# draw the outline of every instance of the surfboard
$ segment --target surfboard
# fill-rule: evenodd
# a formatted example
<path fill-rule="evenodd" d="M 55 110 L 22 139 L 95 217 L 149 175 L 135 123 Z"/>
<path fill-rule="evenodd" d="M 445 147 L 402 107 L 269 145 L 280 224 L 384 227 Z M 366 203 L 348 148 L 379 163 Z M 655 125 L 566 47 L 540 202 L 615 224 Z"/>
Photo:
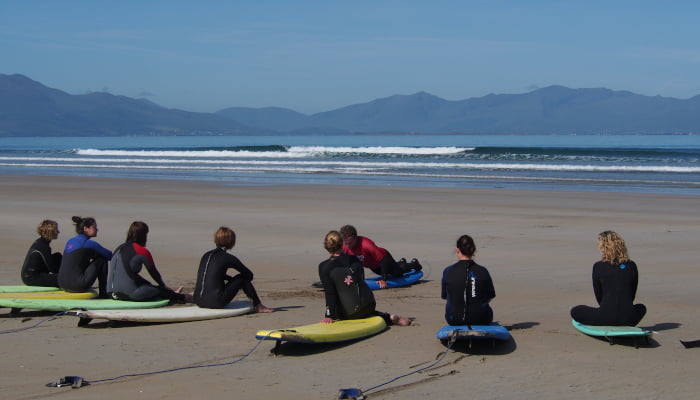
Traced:
<path fill-rule="evenodd" d="M 75 293 L 67 292 L 59 290 L 54 291 L 37 292 L 15 293 L 0 293 L 0 298 L 10 298 L 33 299 L 91 299 L 97 297 L 98 293 L 93 290 L 85 292 Z"/>
<path fill-rule="evenodd" d="M 362 319 L 336 321 L 330 324 L 318 323 L 296 327 L 272 330 L 261 330 L 256 333 L 256 338 L 261 339 L 292 342 L 297 343 L 333 343 L 353 340 L 368 337 L 381 332 L 386 329 L 386 324 L 383 318 L 378 316 Z"/>
<path fill-rule="evenodd" d="M 639 338 L 644 338 L 648 342 L 649 337 L 652 335 L 652 331 L 642 329 L 637 327 L 627 326 L 597 326 L 582 324 L 577 321 L 572 319 L 572 324 L 574 328 L 583 333 L 590 336 L 601 337 L 608 339 L 609 343 L 613 345 L 613 339 L 625 337 L 634 339 Z"/>
<path fill-rule="evenodd" d="M 68 311 L 67 314 L 79 317 L 83 320 L 101 319 L 113 321 L 125 321 L 155 323 L 158 322 L 180 322 L 197 321 L 231 317 L 242 315 L 252 312 L 254 308 L 251 302 L 247 301 L 235 301 L 230 303 L 225 307 L 221 309 L 213 309 L 201 308 L 195 305 L 164 307 L 141 309 L 120 309 L 98 310 L 84 310 Z"/>
<path fill-rule="evenodd" d="M 0 285 L 0 293 L 17 293 L 38 292 L 59 291 L 60 289 L 56 287 L 33 286 L 23 285 Z"/>
<path fill-rule="evenodd" d="M 13 308 L 13 313 L 22 309 L 26 309 L 52 311 L 64 311 L 74 309 L 101 310 L 102 309 L 122 309 L 145 308 L 152 308 L 166 306 L 170 301 L 166 299 L 162 300 L 139 302 L 126 301 L 107 299 L 33 299 L 11 298 L 0 298 L 0 308 Z"/>
<path fill-rule="evenodd" d="M 411 270 L 400 277 L 392 277 L 386 280 L 387 285 L 386 289 L 402 287 L 409 286 L 421 279 L 424 276 L 422 271 Z M 372 290 L 380 290 L 378 281 L 382 278 L 379 276 L 374 276 L 376 277 L 366 278 L 365 281 Z"/>
<path fill-rule="evenodd" d="M 436 337 L 441 340 L 448 340 L 453 337 L 457 340 L 486 339 L 500 340 L 502 341 L 509 340 L 511 336 L 508 330 L 504 327 L 497 323 L 493 322 L 487 325 L 476 325 L 466 326 L 468 325 L 457 326 L 447 325 L 436 332 Z"/>

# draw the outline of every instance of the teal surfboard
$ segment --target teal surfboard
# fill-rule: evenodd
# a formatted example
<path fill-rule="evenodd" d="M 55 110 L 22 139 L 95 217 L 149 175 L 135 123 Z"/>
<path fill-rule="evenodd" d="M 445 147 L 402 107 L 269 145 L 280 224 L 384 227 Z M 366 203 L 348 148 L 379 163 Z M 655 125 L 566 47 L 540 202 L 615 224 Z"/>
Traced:
<path fill-rule="evenodd" d="M 627 326 L 597 326 L 582 324 L 572 319 L 572 324 L 574 328 L 583 333 L 590 336 L 606 338 L 613 345 L 613 338 L 624 338 L 624 337 L 636 339 L 637 338 L 644 338 L 648 342 L 649 337 L 652 335 L 652 331 L 642 329 L 637 327 Z"/>
<path fill-rule="evenodd" d="M 23 309 L 54 311 L 62 311 L 78 309 L 83 310 L 127 309 L 152 308 L 166 306 L 170 301 L 166 299 L 162 300 L 138 302 L 107 299 L 33 299 L 11 298 L 0 298 L 0 308 L 12 308 L 13 312 Z"/>

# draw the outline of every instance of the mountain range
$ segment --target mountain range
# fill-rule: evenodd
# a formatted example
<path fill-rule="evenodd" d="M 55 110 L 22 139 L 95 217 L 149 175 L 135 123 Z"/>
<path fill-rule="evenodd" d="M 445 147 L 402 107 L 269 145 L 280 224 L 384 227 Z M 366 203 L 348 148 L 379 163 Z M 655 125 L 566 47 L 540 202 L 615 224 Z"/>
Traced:
<path fill-rule="evenodd" d="M 569 134 L 700 133 L 700 95 L 688 99 L 648 96 L 602 88 L 573 89 L 560 86 L 551 86 L 521 94 L 491 94 L 482 97 L 451 101 L 423 92 L 410 95 L 397 95 L 309 115 L 278 107 L 255 108 L 237 107 L 223 109 L 214 113 L 202 113 L 166 108 L 145 99 L 136 99 L 102 92 L 74 95 L 44 85 L 20 74 L 0 75 L 0 137 L 164 135 L 245 135 L 371 133 L 422 133 Z"/>

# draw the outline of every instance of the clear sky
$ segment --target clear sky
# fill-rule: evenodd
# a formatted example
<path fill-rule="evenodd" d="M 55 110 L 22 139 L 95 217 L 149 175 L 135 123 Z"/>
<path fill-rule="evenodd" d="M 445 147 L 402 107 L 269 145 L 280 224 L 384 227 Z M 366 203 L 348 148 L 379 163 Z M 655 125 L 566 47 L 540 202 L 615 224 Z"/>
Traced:
<path fill-rule="evenodd" d="M 0 5 L 0 74 L 20 73 L 51 87 L 76 95 L 98 90 L 136 98 L 141 96 L 166 107 L 209 113 L 232 106 L 258 107 L 279 106 L 309 114 L 394 95 L 424 91 L 448 100 L 460 100 L 495 93 L 522 93 L 554 84 L 575 88 L 599 87 L 684 99 L 700 94 L 700 1 L 625 1 L 540 1 L 536 0 L 430 1 L 397 0 L 305 1 L 301 0 L 155 1 L 93 1 L 1 0 Z"/>

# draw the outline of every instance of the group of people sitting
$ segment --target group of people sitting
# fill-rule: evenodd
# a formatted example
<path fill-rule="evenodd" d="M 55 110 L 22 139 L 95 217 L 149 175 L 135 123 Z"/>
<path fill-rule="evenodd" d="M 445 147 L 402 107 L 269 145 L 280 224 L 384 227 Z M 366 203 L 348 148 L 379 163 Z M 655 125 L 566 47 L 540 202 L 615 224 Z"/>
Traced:
<path fill-rule="evenodd" d="M 214 236 L 215 248 L 201 256 L 194 293 L 182 293 L 182 287 L 172 291 L 164 282 L 146 245 L 149 227 L 144 221 L 134 221 L 128 229 L 125 242 L 112 252 L 93 240 L 98 231 L 96 219 L 73 216 L 76 235 L 68 240 L 63 253 L 52 253 L 50 243 L 59 236 L 58 224 L 51 220 L 43 220 L 37 228 L 38 238 L 30 247 L 21 270 L 21 278 L 26 285 L 56 287 L 68 292 L 86 292 L 98 281 L 98 297 L 132 301 L 144 301 L 165 298 L 177 303 L 192 302 L 203 308 L 224 308 L 241 290 L 252 302 L 256 312 L 265 313 L 275 311 L 263 305 L 252 283 L 254 273 L 230 252 L 236 242 L 235 232 L 227 227 L 219 227 Z M 387 280 L 423 268 L 415 257 L 409 262 L 403 258 L 396 261 L 388 250 L 376 245 L 371 239 L 358 235 L 353 225 L 345 225 L 339 231 L 333 230 L 326 234 L 323 245 L 329 256 L 318 265 L 318 274 L 325 293 L 326 310 L 321 323 L 331 323 L 336 320 L 364 318 L 378 314 L 390 325 L 411 325 L 411 318 L 376 310 L 376 301 L 364 278 L 364 267 L 379 275 L 378 285 L 385 289 Z M 593 288 L 599 307 L 577 306 L 571 309 L 572 319 L 590 325 L 637 325 L 646 313 L 644 304 L 634 304 L 638 279 L 637 265 L 629 258 L 624 240 L 612 230 L 598 234 L 598 243 L 602 258 L 593 265 Z M 477 248 L 472 237 L 463 234 L 457 240 L 455 248 L 457 262 L 444 269 L 441 281 L 441 297 L 446 300 L 445 319 L 449 325 L 483 325 L 493 322 L 493 311 L 489 303 L 496 296 L 489 270 L 473 261 Z M 155 284 L 139 275 L 144 265 Z M 229 276 L 229 269 L 235 270 L 237 274 Z"/>

